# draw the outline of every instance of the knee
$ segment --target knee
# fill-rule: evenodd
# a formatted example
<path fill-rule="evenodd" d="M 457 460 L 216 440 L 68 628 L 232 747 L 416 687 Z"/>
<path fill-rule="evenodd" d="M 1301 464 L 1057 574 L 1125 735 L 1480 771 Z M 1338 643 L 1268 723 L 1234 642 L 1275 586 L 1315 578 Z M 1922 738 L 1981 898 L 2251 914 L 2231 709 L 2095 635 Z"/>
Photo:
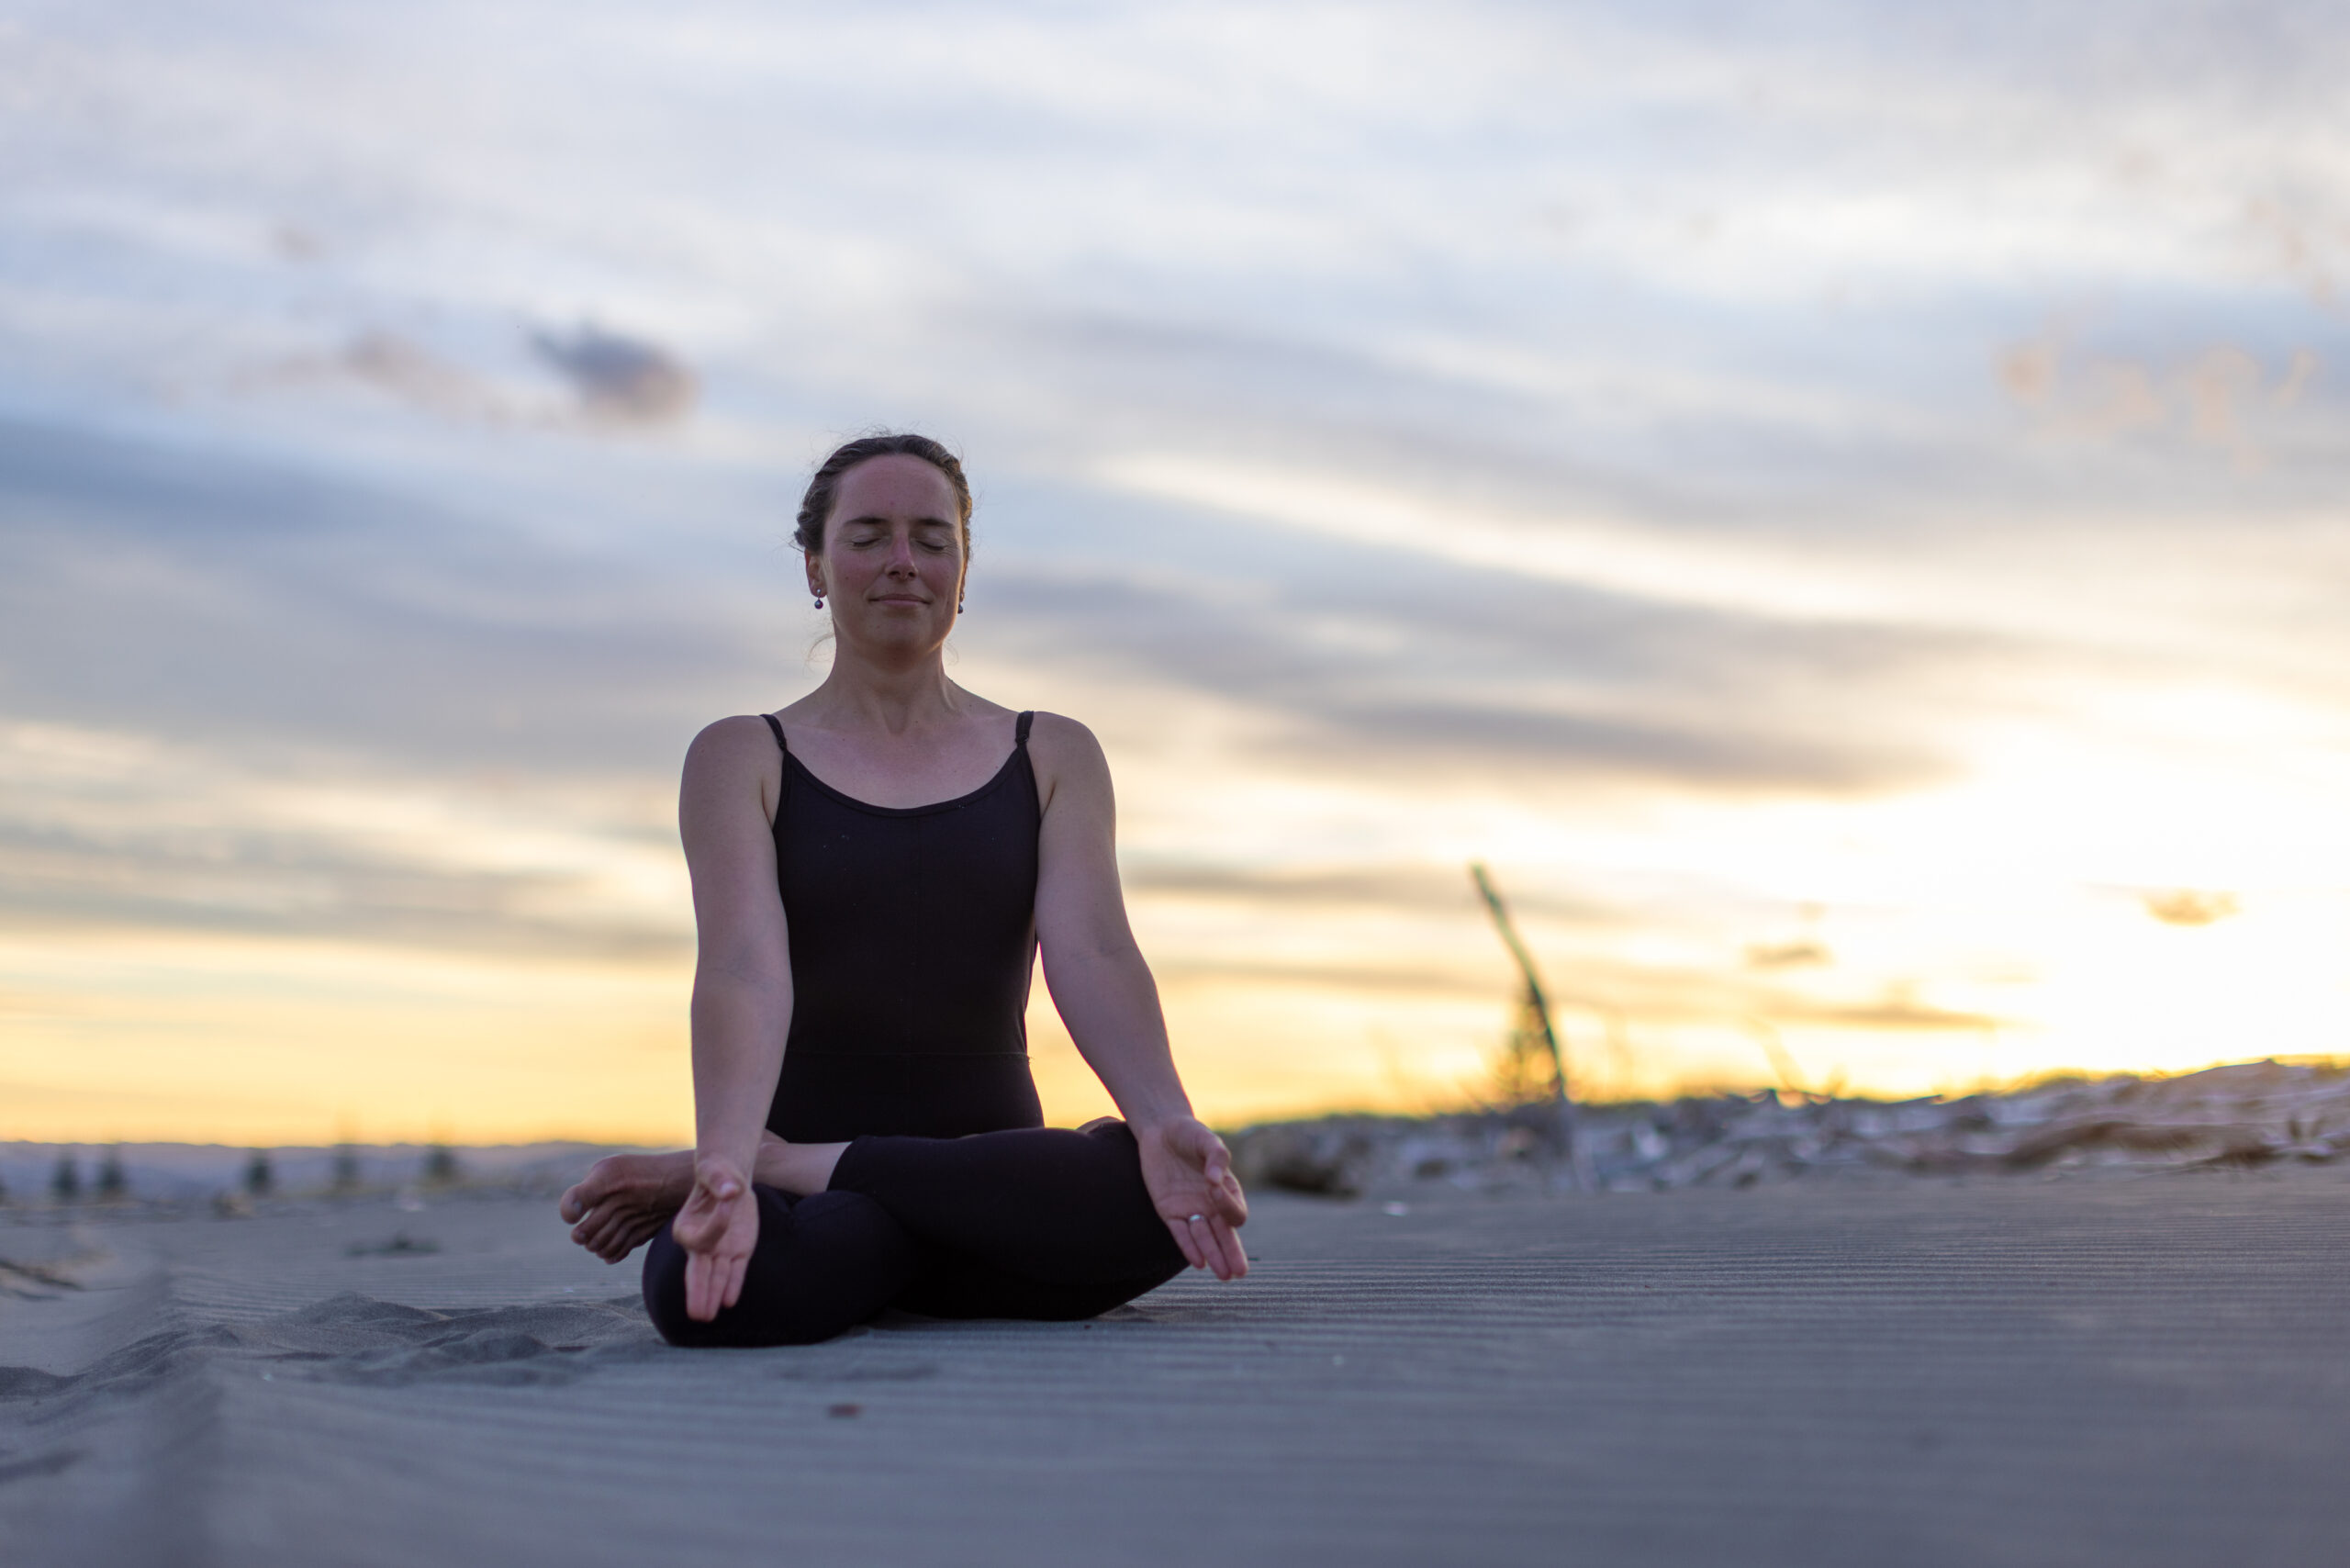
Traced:
<path fill-rule="evenodd" d="M 755 1290 L 758 1256 L 755 1251 L 738 1302 L 708 1321 L 693 1318 L 688 1311 L 687 1272 L 690 1255 L 674 1237 L 670 1224 L 666 1222 L 647 1247 L 643 1266 L 642 1294 L 648 1317 L 666 1343 L 681 1348 L 741 1347 L 773 1343 L 761 1291 Z M 778 1217 L 762 1203 L 760 1251 L 766 1250 Z"/>
<path fill-rule="evenodd" d="M 896 1281 L 888 1293 L 891 1294 L 921 1266 L 915 1242 L 879 1203 L 856 1192 L 826 1191 L 799 1201 L 791 1215 L 795 1238 L 808 1263 L 845 1278 L 871 1282 L 878 1289 L 884 1282 Z"/>
<path fill-rule="evenodd" d="M 665 1222 L 648 1245 L 643 1259 L 641 1282 L 642 1295 L 648 1316 L 664 1339 L 672 1345 L 699 1344 L 711 1326 L 696 1322 L 687 1316 L 685 1281 L 687 1258 L 683 1248 L 674 1238 L 670 1223 Z"/>
<path fill-rule="evenodd" d="M 1141 1289 L 1154 1288 L 1184 1267 L 1183 1255 L 1158 1214 L 1141 1170 L 1138 1143 L 1125 1122 L 1105 1116 L 1078 1129 L 1095 1148 L 1093 1190 L 1102 1195 L 1105 1208 L 1099 1217 L 1098 1238 L 1138 1277 L 1164 1270 Z"/>
<path fill-rule="evenodd" d="M 704 1323 L 686 1312 L 687 1253 L 666 1224 L 649 1246 L 643 1265 L 643 1292 L 648 1316 L 666 1342 L 679 1347 L 760 1347 L 817 1343 L 878 1316 L 912 1279 L 919 1264 L 912 1243 L 879 1205 L 855 1193 L 825 1193 L 793 1203 L 765 1188 L 758 1189 L 761 1232 L 737 1302 Z"/>

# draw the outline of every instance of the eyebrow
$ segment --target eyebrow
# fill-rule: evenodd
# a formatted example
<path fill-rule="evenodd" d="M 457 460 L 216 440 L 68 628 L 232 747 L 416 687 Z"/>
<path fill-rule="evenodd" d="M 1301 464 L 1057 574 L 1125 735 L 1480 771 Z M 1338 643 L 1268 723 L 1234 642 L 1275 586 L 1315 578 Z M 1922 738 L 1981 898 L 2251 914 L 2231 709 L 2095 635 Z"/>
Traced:
<path fill-rule="evenodd" d="M 873 515 L 854 517 L 841 523 L 841 527 L 853 527 L 867 525 L 887 527 L 891 520 Z M 951 521 L 934 517 L 916 519 L 912 525 L 916 528 L 952 528 L 956 525 Z"/>

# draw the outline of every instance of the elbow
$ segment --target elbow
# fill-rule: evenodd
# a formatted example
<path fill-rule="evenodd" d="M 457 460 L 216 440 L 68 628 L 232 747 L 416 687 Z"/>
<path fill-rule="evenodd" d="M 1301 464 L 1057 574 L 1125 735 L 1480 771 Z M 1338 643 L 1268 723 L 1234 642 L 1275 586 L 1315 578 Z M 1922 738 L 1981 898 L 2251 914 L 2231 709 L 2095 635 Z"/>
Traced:
<path fill-rule="evenodd" d="M 739 951 L 729 954 L 705 954 L 696 961 L 694 989 L 695 996 L 789 994 L 789 972 L 763 956 L 752 952 Z"/>
<path fill-rule="evenodd" d="M 1133 969 L 1147 973 L 1147 964 L 1138 946 L 1130 934 L 1095 935 L 1084 940 L 1059 944 L 1040 943 L 1044 963 L 1048 974 L 1058 971 L 1065 974 L 1080 969 L 1108 970 Z"/>

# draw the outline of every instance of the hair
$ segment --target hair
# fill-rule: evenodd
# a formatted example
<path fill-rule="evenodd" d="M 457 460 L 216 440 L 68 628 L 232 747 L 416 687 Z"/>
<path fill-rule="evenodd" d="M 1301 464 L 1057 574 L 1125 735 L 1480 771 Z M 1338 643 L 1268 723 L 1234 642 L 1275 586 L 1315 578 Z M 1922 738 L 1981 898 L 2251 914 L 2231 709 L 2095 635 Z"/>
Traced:
<path fill-rule="evenodd" d="M 946 476 L 957 498 L 963 547 L 968 557 L 970 548 L 969 522 L 973 508 L 971 492 L 959 458 L 944 444 L 929 437 L 912 432 L 885 431 L 855 439 L 836 448 L 814 471 L 800 508 L 794 539 L 800 549 L 812 555 L 822 552 L 825 528 L 834 506 L 840 479 L 851 469 L 869 460 L 885 455 L 908 455 L 930 464 Z"/>

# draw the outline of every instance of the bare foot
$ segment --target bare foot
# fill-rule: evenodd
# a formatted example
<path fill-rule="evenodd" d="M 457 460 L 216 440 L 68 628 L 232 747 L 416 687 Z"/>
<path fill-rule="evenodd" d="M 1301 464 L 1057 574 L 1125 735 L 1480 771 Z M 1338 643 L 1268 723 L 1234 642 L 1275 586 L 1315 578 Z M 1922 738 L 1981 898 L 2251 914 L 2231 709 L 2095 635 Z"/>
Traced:
<path fill-rule="evenodd" d="M 584 1180 L 562 1195 L 560 1215 L 574 1226 L 572 1238 L 608 1263 L 618 1262 L 657 1233 L 662 1224 L 683 1205 L 693 1186 L 694 1155 L 688 1150 L 666 1153 L 614 1155 L 597 1161 Z"/>

